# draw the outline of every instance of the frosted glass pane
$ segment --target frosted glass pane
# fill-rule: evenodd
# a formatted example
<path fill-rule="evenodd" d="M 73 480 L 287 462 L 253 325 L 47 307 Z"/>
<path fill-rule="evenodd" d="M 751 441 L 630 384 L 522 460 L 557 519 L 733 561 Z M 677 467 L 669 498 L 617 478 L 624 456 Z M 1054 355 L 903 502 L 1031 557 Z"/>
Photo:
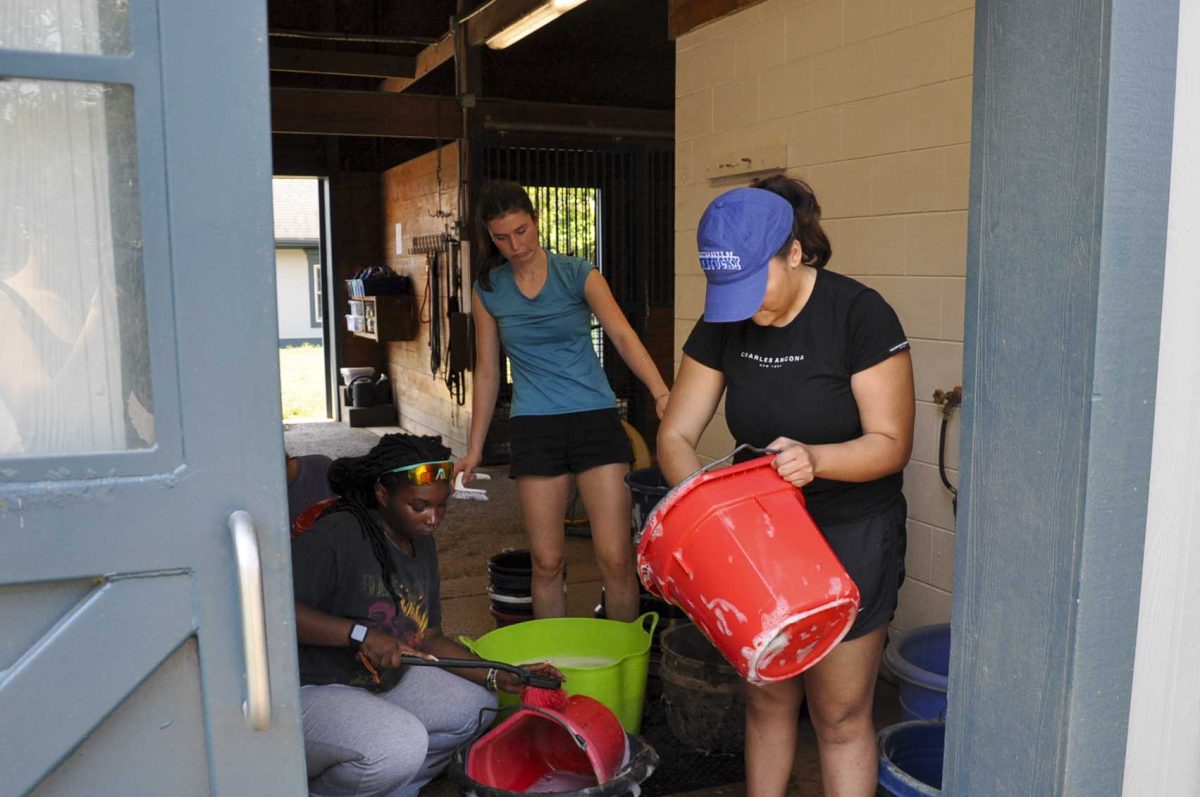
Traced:
<path fill-rule="evenodd" d="M 14 49 L 61 53 L 109 55 L 125 55 L 131 52 L 129 28 L 129 0 L 1 0 L 0 5 L 0 49 Z"/>
<path fill-rule="evenodd" d="M 146 449 L 154 444 L 155 431 L 149 361 L 132 89 L 128 86 L 13 79 L 0 82 L 0 161 L 5 165 L 0 194 L 0 457 Z"/>

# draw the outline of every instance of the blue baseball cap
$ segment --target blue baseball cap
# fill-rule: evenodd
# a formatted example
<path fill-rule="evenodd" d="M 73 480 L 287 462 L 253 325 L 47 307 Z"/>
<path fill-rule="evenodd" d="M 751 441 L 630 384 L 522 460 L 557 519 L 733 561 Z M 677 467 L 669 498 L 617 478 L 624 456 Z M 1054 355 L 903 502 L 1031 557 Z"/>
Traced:
<path fill-rule="evenodd" d="M 707 280 L 704 319 L 710 322 L 735 322 L 750 318 L 761 306 L 767 283 L 769 261 L 792 235 L 795 212 L 789 202 L 773 192 L 757 188 L 736 188 L 720 195 L 708 205 L 698 224 L 697 241 L 700 265 Z"/>

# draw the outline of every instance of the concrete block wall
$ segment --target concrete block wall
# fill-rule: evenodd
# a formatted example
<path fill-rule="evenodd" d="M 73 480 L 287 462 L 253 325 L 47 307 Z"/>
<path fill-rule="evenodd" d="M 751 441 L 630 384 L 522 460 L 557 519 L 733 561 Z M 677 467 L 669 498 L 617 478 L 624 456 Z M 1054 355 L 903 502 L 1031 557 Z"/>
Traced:
<path fill-rule="evenodd" d="M 413 279 L 418 308 L 422 305 L 428 279 L 427 260 L 424 255 L 396 255 L 395 224 L 401 223 L 406 253 L 414 236 L 437 234 L 446 231 L 446 224 L 457 218 L 458 200 L 459 150 L 457 144 L 452 144 L 390 169 L 383 174 L 384 244 L 388 264 L 396 271 Z M 459 406 L 452 398 L 442 378 L 433 376 L 430 369 L 430 325 L 419 322 L 416 340 L 387 343 L 387 368 L 396 390 L 400 426 L 411 433 L 440 435 L 457 457 L 466 452 L 470 418 L 470 394 L 468 389 L 465 405 Z M 444 321 L 448 299 L 442 275 L 443 347 L 448 339 L 448 327 Z M 449 219 L 436 217 L 439 207 L 456 215 Z M 469 263 L 464 253 L 462 274 L 469 275 Z M 469 307 L 470 296 L 464 291 L 462 301 L 464 307 Z M 430 316 L 426 307 L 424 318 Z"/>
<path fill-rule="evenodd" d="M 810 181 L 819 198 L 834 254 L 829 267 L 877 288 L 899 313 L 912 345 L 918 403 L 914 453 L 905 475 L 910 517 L 906 583 L 893 627 L 900 630 L 949 619 L 955 520 L 937 469 L 941 409 L 931 402 L 933 391 L 961 385 L 974 15 L 973 0 L 769 0 L 685 34 L 677 40 L 676 159 L 676 368 L 684 341 L 703 308 L 704 279 L 696 261 L 695 228 L 704 207 L 717 194 L 749 181 L 750 175 L 712 180 L 714 166 L 763 157 L 788 174 Z M 704 456 L 723 455 L 734 445 L 720 413 L 701 440 Z M 954 414 L 947 433 L 946 459 L 950 481 L 958 483 L 958 414 Z"/>

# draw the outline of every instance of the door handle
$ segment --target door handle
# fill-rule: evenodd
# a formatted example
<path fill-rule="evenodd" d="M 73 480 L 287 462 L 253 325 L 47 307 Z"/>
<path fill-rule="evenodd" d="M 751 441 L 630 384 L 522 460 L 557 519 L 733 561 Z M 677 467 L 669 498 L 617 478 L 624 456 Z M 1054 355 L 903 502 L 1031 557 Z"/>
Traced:
<path fill-rule="evenodd" d="M 241 708 L 251 730 L 260 731 L 269 729 L 271 718 L 271 700 L 261 556 L 252 516 L 244 510 L 237 510 L 228 517 L 228 525 L 233 539 L 241 610 L 242 634 L 246 681 L 246 698 Z"/>

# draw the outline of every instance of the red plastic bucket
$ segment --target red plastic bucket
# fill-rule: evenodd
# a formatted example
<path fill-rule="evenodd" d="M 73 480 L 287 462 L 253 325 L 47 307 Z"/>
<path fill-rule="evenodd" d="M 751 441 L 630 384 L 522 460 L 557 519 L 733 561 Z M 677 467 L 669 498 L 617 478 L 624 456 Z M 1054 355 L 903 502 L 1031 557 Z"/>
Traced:
<path fill-rule="evenodd" d="M 472 780 L 491 788 L 512 792 L 572 791 L 605 784 L 614 778 L 626 763 L 628 748 L 625 731 L 614 713 L 598 701 L 581 694 L 563 698 L 559 707 L 523 706 L 511 716 L 472 745 L 467 755 L 466 774 Z"/>
<path fill-rule="evenodd" d="M 740 674 L 751 683 L 766 683 L 794 677 L 819 662 L 847 633 L 858 615 L 860 592 L 806 511 L 802 492 L 777 476 L 768 456 L 711 472 L 700 472 L 685 480 L 663 499 L 648 518 L 638 546 L 638 573 L 647 590 L 682 608 Z"/>

